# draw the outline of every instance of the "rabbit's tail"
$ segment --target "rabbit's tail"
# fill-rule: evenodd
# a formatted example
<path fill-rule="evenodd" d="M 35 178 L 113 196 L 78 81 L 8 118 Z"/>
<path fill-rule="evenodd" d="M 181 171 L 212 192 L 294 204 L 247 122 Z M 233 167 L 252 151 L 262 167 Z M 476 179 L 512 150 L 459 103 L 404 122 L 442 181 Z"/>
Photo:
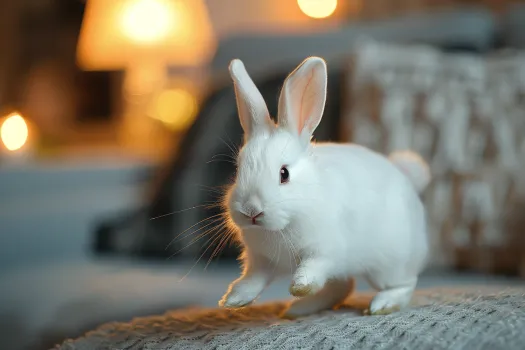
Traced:
<path fill-rule="evenodd" d="M 397 151 L 390 154 L 389 158 L 392 163 L 406 175 L 414 186 L 418 193 L 422 193 L 429 184 L 431 180 L 431 175 L 428 164 L 425 161 L 419 154 L 411 151 Z"/>

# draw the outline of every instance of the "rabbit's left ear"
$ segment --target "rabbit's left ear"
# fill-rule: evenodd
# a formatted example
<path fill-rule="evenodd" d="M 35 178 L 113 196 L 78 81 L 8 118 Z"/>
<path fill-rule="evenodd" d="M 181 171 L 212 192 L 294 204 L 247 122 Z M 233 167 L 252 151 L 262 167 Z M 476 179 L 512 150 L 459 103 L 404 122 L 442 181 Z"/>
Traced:
<path fill-rule="evenodd" d="M 309 141 L 313 133 L 321 120 L 325 106 L 327 90 L 327 69 L 325 61 L 321 58 L 317 57 L 309 57 L 302 62 L 285 80 L 279 101 L 279 126 L 286 128 L 303 139 Z"/>

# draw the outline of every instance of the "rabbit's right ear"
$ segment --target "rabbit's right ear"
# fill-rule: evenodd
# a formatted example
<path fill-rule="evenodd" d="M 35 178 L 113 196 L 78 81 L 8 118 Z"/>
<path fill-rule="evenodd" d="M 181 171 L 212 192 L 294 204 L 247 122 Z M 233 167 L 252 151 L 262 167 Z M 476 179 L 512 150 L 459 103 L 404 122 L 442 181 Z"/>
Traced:
<path fill-rule="evenodd" d="M 245 134 L 245 138 L 251 138 L 254 134 L 265 133 L 269 133 L 274 125 L 273 121 L 270 119 L 268 110 L 265 102 L 261 94 L 248 74 L 242 61 L 238 59 L 235 59 L 230 62 L 229 68 L 230 74 L 233 79 L 238 111 L 240 122 Z"/>
<path fill-rule="evenodd" d="M 321 120 L 324 111 L 327 92 L 327 67 L 325 61 L 319 57 L 309 57 L 302 62 L 285 80 L 279 101 L 279 109 L 278 114 L 280 126 L 287 129 L 293 134 L 298 135 L 305 145 L 309 144 L 311 137 Z"/>

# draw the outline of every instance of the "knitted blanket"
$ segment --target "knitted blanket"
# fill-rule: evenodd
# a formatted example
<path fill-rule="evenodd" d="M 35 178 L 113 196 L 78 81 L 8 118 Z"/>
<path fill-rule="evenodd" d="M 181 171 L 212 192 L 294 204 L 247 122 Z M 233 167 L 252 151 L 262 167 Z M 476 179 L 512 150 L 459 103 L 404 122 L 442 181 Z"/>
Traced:
<path fill-rule="evenodd" d="M 278 315 L 287 304 L 280 302 L 252 306 L 238 310 L 212 309 L 186 309 L 170 312 L 163 315 L 136 319 L 129 323 L 106 324 L 78 339 L 66 341 L 56 349 L 65 350 L 120 349 L 162 349 L 166 350 L 185 349 L 383 349 L 473 349 L 504 350 L 525 349 L 525 288 L 482 288 L 422 290 L 416 293 L 410 308 L 390 315 L 382 316 L 363 316 L 362 311 L 370 300 L 371 295 L 363 294 L 352 296 L 344 306 L 334 311 L 328 311 L 306 318 L 292 321 L 280 319 Z"/>

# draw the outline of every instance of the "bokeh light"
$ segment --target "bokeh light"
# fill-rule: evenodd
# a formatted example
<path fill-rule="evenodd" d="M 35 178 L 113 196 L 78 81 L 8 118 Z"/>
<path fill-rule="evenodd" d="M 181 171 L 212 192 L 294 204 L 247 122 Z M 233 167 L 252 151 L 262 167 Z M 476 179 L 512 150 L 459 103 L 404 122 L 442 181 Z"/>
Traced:
<path fill-rule="evenodd" d="M 336 9 L 337 5 L 337 0 L 298 0 L 299 7 L 303 13 L 310 17 L 319 19 L 328 17 L 333 14 Z"/>
<path fill-rule="evenodd" d="M 180 88 L 175 88 L 166 90 L 160 93 L 156 100 L 154 113 L 153 117 L 159 120 L 171 129 L 177 131 L 185 130 L 193 121 L 198 111 L 198 105 L 197 98 L 188 90 Z"/>
<path fill-rule="evenodd" d="M 6 149 L 10 151 L 16 151 L 24 146 L 28 139 L 29 132 L 27 124 L 24 119 L 20 114 L 16 113 L 12 113 L 5 119 L 0 128 L 0 136 L 3 143 Z"/>

